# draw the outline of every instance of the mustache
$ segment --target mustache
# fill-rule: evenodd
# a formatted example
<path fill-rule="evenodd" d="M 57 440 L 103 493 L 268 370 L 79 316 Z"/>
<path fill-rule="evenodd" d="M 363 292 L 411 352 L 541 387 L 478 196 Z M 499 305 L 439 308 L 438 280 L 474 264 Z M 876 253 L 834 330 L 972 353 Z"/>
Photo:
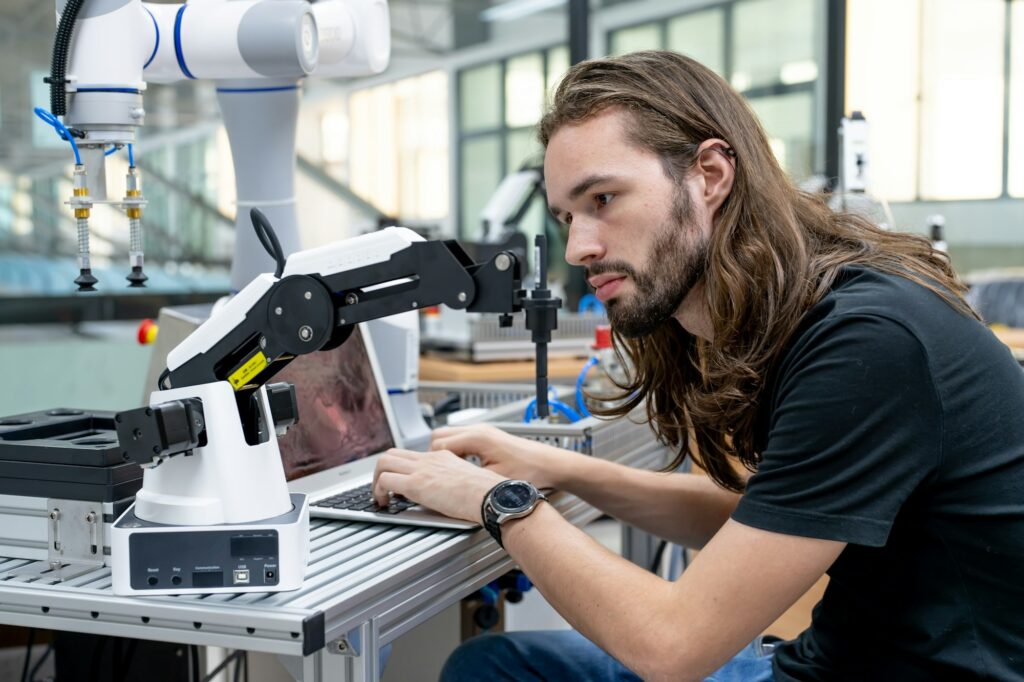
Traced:
<path fill-rule="evenodd" d="M 587 278 L 611 272 L 621 274 L 632 277 L 636 279 L 637 273 L 635 269 L 629 264 L 623 261 L 600 261 L 589 264 L 586 268 L 586 274 Z"/>

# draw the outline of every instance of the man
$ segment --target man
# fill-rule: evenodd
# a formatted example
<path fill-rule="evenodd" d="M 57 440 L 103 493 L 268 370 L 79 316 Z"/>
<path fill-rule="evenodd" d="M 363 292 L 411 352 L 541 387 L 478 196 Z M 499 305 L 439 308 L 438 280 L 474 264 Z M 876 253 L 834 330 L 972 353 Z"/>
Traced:
<path fill-rule="evenodd" d="M 495 536 L 576 632 L 487 636 L 464 644 L 447 663 L 443 679 L 748 680 L 1024 680 L 1024 377 L 1009 353 L 970 312 L 947 259 L 921 238 L 879 230 L 858 216 L 832 213 L 820 199 L 797 191 L 773 158 L 766 136 L 747 105 L 722 79 L 690 59 L 668 52 L 646 52 L 578 64 L 566 75 L 540 128 L 550 211 L 568 228 L 567 261 L 586 268 L 589 281 L 608 309 L 618 347 L 636 367 L 620 414 L 643 401 L 658 437 L 694 457 L 709 476 L 637 471 L 478 427 L 437 431 L 429 455 L 395 451 L 380 460 L 374 495 L 401 494 L 457 517 L 481 521 L 481 506 Z M 608 553 L 542 501 L 506 523 L 495 525 L 493 487 L 508 477 L 571 492 L 617 518 L 682 545 L 702 550 L 678 581 L 668 582 Z M 831 580 L 807 632 L 770 650 L 756 638 L 827 571 Z M 479 454 L 484 467 L 473 467 L 460 457 Z"/>

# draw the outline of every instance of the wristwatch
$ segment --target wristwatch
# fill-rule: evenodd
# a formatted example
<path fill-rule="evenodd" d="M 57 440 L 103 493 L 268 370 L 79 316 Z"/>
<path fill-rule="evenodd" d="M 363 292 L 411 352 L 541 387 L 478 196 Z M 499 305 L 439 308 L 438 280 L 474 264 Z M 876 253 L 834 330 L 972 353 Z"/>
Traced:
<path fill-rule="evenodd" d="M 482 500 L 481 515 L 485 527 L 498 544 L 503 547 L 500 526 L 510 520 L 524 517 L 530 514 L 540 502 L 548 499 L 534 485 L 527 481 L 521 480 L 505 480 L 493 487 Z"/>

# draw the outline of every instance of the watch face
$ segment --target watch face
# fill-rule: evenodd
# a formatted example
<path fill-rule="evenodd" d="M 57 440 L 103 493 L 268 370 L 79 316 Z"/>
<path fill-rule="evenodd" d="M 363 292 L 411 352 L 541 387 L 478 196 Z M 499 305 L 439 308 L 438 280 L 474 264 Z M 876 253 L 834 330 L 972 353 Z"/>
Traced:
<path fill-rule="evenodd" d="M 536 490 L 530 485 L 523 482 L 513 481 L 497 488 L 493 493 L 491 502 L 496 511 L 507 513 L 512 513 L 526 509 L 536 500 Z"/>

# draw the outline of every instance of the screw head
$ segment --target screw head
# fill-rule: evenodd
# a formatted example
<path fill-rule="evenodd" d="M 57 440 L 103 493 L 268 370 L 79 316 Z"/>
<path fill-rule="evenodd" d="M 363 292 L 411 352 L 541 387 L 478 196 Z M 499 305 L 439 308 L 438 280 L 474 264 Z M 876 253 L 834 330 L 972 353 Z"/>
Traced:
<path fill-rule="evenodd" d="M 359 302 L 359 297 L 354 293 L 350 293 L 345 296 L 345 303 L 349 305 L 353 305 Z"/>
<path fill-rule="evenodd" d="M 279 316 L 283 314 L 283 308 L 279 306 L 275 308 L 275 314 Z"/>
<path fill-rule="evenodd" d="M 313 335 L 313 331 L 309 325 L 303 325 L 299 330 L 299 337 L 302 341 L 306 342 L 310 341 Z"/>
<path fill-rule="evenodd" d="M 460 302 L 465 302 L 467 299 L 467 294 L 464 292 L 459 292 L 457 297 Z"/>
<path fill-rule="evenodd" d="M 259 340 L 259 346 L 264 350 L 267 346 L 267 340 L 265 336 L 261 336 Z"/>
<path fill-rule="evenodd" d="M 312 294 L 310 291 L 306 291 L 304 294 L 304 298 L 307 300 L 311 300 L 312 296 Z"/>
<path fill-rule="evenodd" d="M 511 258 L 506 253 L 500 253 L 495 258 L 494 264 L 497 270 L 503 272 L 508 270 L 512 264 Z"/>

